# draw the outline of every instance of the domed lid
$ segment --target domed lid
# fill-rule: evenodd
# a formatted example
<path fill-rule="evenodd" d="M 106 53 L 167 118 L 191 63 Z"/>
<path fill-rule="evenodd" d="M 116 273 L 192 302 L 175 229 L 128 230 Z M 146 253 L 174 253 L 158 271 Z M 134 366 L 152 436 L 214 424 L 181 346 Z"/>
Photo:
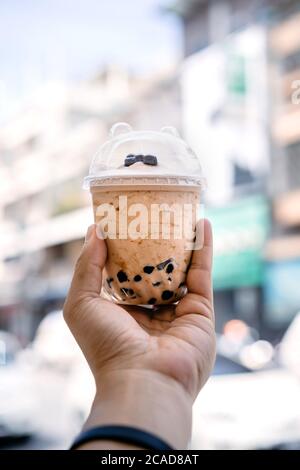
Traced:
<path fill-rule="evenodd" d="M 110 130 L 109 140 L 104 143 L 94 157 L 90 166 L 89 174 L 84 180 L 84 187 L 88 189 L 92 186 L 129 185 L 168 185 L 199 186 L 203 187 L 204 183 L 200 162 L 196 155 L 180 137 L 176 129 L 172 127 L 165 127 L 158 131 L 134 131 L 127 123 L 117 123 Z"/>

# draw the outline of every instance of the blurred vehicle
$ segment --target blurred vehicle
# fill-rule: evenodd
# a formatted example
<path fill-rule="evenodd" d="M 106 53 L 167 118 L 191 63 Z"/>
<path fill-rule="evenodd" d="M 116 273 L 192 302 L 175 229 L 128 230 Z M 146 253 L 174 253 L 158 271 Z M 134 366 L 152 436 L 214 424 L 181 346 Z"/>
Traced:
<path fill-rule="evenodd" d="M 278 349 L 279 361 L 282 366 L 286 368 L 292 372 L 300 378 L 300 312 L 299 312 L 287 330 L 283 337 Z"/>
<path fill-rule="evenodd" d="M 17 361 L 17 357 L 21 350 L 21 345 L 17 338 L 10 333 L 4 331 L 0 331 L 1 356 L 0 365 L 0 445 L 8 442 L 17 440 L 31 436 L 35 431 L 32 421 L 32 413 L 34 409 L 34 402 L 35 398 L 32 392 L 33 386 L 31 379 L 27 372 Z"/>
<path fill-rule="evenodd" d="M 40 323 L 38 327 L 34 338 L 30 346 L 23 351 L 20 359 L 25 363 L 29 360 L 34 360 L 35 365 L 41 368 L 52 368 L 61 373 L 69 373 L 77 362 L 83 360 L 83 356 L 76 342 L 64 321 L 62 311 L 60 310 L 55 310 L 46 315 L 44 319 Z"/>
<path fill-rule="evenodd" d="M 18 353 L 22 348 L 20 343 L 17 337 L 11 333 L 4 331 L 0 330 L 0 366 L 4 366 L 14 361 Z"/>
<path fill-rule="evenodd" d="M 39 410 L 35 419 L 39 432 L 39 436 L 49 437 L 54 436 L 61 443 L 60 448 L 66 448 L 79 430 L 87 416 L 94 396 L 94 380 L 83 355 L 67 326 L 63 318 L 62 311 L 52 311 L 41 321 L 32 344 L 22 353 L 20 360 L 26 368 L 30 364 L 31 369 L 34 376 L 35 388 Z"/>
<path fill-rule="evenodd" d="M 33 342 L 23 350 L 17 347 L 17 340 L 8 334 L 2 335 L 6 337 L 7 349 L 7 359 L 4 365 L 0 367 L 0 446 L 5 446 L 22 437 L 34 437 L 45 446 L 53 447 L 54 440 L 56 448 L 66 448 L 83 423 L 87 415 L 93 398 L 94 390 L 93 379 L 83 356 L 63 319 L 62 311 L 55 311 L 48 314 L 41 322 L 38 328 Z"/>
<path fill-rule="evenodd" d="M 224 355 L 219 352 L 217 352 L 216 359 L 212 375 L 214 375 L 236 374 L 241 373 L 251 372 L 253 371 L 242 364 L 238 361 L 230 357 Z"/>
<path fill-rule="evenodd" d="M 230 324 L 230 337 L 218 337 L 218 351 L 214 374 L 201 392 L 195 403 L 193 413 L 193 432 L 191 449 L 246 449 L 269 448 L 294 448 L 300 441 L 300 409 L 299 405 L 300 387 L 299 375 L 300 371 L 300 314 L 290 327 L 277 350 L 270 350 L 254 333 L 249 340 L 248 330 L 242 324 Z M 93 379 L 86 362 L 81 352 L 63 319 L 62 311 L 56 311 L 47 315 L 40 324 L 33 342 L 26 349 L 16 353 L 16 358 L 6 365 L 0 368 L 0 435 L 15 437 L 25 435 L 34 436 L 31 448 L 67 448 L 87 417 L 93 399 L 95 388 Z M 241 346 L 229 350 L 232 341 Z"/>
<path fill-rule="evenodd" d="M 268 449 L 275 448 L 282 449 L 286 448 L 295 449 L 300 447 L 300 408 L 299 404 L 300 388 L 300 315 L 299 313 L 284 336 L 270 368 L 267 361 L 264 369 L 247 373 L 234 373 L 212 376 L 200 394 L 195 403 L 193 413 L 193 420 L 194 424 L 192 441 L 191 445 L 192 449 Z M 268 352 L 261 355 L 267 357 L 271 356 Z"/>
<path fill-rule="evenodd" d="M 240 366 L 240 372 L 248 370 L 260 370 L 274 367 L 275 350 L 271 343 L 265 340 L 259 339 L 258 333 L 255 329 L 248 326 L 244 321 L 237 319 L 233 319 L 225 323 L 222 334 L 217 334 L 217 359 L 220 357 Z"/>
<path fill-rule="evenodd" d="M 194 429 L 192 443 L 192 449 L 246 449 L 269 448 L 281 443 L 300 440 L 300 409 L 299 405 L 300 383 L 298 379 L 288 371 L 282 369 L 274 370 L 212 377 L 201 392 L 194 406 Z"/>
<path fill-rule="evenodd" d="M 56 374 L 61 376 L 61 387 L 63 390 L 64 399 L 60 400 L 61 406 L 60 413 L 62 437 L 67 447 L 74 437 L 79 431 L 88 415 L 94 396 L 95 391 L 94 380 L 86 361 L 80 349 L 65 322 L 63 318 L 62 311 L 55 311 L 48 314 L 41 323 L 38 329 L 33 345 L 33 350 L 41 362 L 40 366 L 44 372 L 49 374 L 51 370 Z M 50 431 L 51 425 L 48 419 L 44 426 Z M 56 424 L 57 423 L 53 422 L 53 431 L 55 432 Z M 50 375 L 46 382 L 52 383 Z"/>

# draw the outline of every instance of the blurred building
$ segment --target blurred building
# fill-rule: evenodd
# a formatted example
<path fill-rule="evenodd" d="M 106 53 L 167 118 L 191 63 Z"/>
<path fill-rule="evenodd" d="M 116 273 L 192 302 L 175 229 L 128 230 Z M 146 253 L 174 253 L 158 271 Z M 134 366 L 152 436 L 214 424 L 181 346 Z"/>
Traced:
<path fill-rule="evenodd" d="M 273 102 L 271 122 L 272 140 L 273 145 L 272 154 L 272 168 L 270 180 L 270 189 L 273 201 L 273 232 L 266 248 L 267 265 L 266 270 L 266 279 L 267 321 L 280 327 L 292 319 L 296 312 L 300 310 L 300 292 L 298 287 L 300 276 L 300 125 L 300 6 L 298 2 L 290 2 L 299 5 L 298 10 L 288 16 L 285 11 L 279 11 L 274 25 L 270 29 L 269 43 L 270 47 L 270 67 L 272 71 L 272 80 Z"/>
<path fill-rule="evenodd" d="M 299 125 L 300 107 L 292 103 L 291 95 L 297 91 L 291 81 L 300 79 L 300 30 L 298 2 L 286 0 L 248 2 L 244 0 L 178 0 L 171 8 L 182 20 L 185 56 L 182 69 L 183 128 L 187 139 L 200 156 L 209 185 L 206 197 L 207 213 L 213 222 L 215 245 L 214 280 L 216 309 L 219 329 L 229 318 L 239 317 L 266 334 L 272 334 L 287 326 L 291 319 L 300 308 L 300 297 L 295 283 L 299 276 L 299 229 L 300 185 Z"/>
<path fill-rule="evenodd" d="M 108 68 L 92 81 L 73 87 L 67 87 L 60 83 L 53 83 L 44 87 L 28 100 L 27 106 L 21 114 L 0 129 L 0 216 L 1 232 L 0 255 L 0 329 L 12 330 L 25 342 L 31 338 L 38 324 L 47 311 L 62 303 L 67 291 L 75 261 L 78 256 L 87 227 L 94 220 L 88 192 L 82 190 L 82 181 L 88 170 L 92 155 L 106 139 L 109 128 L 116 121 L 128 121 L 134 126 L 156 129 L 170 123 L 180 128 L 179 88 L 176 76 L 172 71 L 150 78 L 138 78 L 115 68 Z"/>

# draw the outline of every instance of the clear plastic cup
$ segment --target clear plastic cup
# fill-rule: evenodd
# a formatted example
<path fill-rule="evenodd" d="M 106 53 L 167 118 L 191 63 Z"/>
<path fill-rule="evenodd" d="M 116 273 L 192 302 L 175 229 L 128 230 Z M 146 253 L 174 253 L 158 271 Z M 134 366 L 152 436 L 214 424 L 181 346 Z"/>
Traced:
<path fill-rule="evenodd" d="M 127 123 L 118 123 L 112 127 L 109 139 L 94 156 L 88 176 L 84 179 L 84 187 L 90 189 L 92 195 L 95 224 L 97 224 L 98 234 L 106 239 L 108 254 L 103 281 L 103 293 L 117 303 L 154 306 L 176 302 L 186 294 L 185 279 L 195 240 L 195 227 L 199 213 L 200 197 L 205 185 L 199 160 L 190 148 L 179 136 L 176 129 L 167 127 L 158 132 L 150 131 L 133 131 Z"/>

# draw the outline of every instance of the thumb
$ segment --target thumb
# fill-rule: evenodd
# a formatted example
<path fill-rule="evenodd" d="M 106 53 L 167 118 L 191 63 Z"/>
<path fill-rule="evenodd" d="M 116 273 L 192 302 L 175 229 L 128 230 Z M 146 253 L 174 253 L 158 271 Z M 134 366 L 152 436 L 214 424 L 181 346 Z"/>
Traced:
<path fill-rule="evenodd" d="M 94 224 L 88 228 L 84 245 L 76 264 L 72 281 L 68 296 L 69 300 L 75 302 L 81 298 L 100 294 L 102 283 L 102 271 L 106 261 L 107 253 L 105 241 L 103 239 L 99 239 L 96 234 L 96 226 Z"/>

